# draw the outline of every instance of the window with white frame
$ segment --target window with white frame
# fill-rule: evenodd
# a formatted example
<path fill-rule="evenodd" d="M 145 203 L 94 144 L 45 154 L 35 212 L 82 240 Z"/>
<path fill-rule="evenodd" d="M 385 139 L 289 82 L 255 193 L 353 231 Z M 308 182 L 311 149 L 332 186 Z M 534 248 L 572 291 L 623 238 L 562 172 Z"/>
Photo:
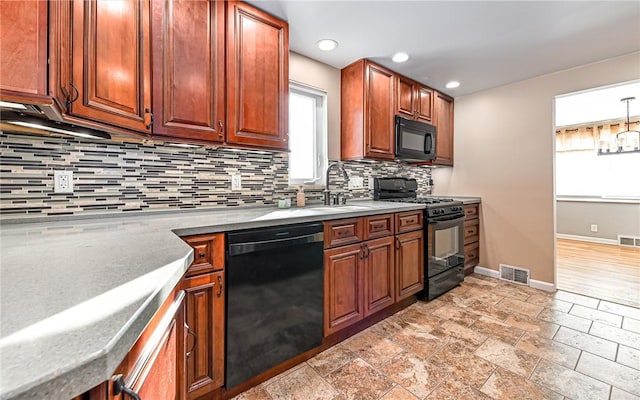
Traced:
<path fill-rule="evenodd" d="M 289 91 L 289 181 L 290 185 L 311 184 L 324 185 L 324 173 L 327 163 L 327 123 L 326 92 L 295 82 L 290 82 Z"/>

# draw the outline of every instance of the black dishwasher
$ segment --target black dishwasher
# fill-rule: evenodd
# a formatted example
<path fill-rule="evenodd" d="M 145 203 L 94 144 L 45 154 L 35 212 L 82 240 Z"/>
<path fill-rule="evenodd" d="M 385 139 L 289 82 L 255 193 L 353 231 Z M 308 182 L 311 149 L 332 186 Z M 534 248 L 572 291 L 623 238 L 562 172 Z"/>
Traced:
<path fill-rule="evenodd" d="M 248 230 L 228 233 L 226 280 L 227 285 L 226 368 L 226 387 L 231 388 L 285 361 L 321 344 L 323 335 L 323 223 L 309 223 Z"/>

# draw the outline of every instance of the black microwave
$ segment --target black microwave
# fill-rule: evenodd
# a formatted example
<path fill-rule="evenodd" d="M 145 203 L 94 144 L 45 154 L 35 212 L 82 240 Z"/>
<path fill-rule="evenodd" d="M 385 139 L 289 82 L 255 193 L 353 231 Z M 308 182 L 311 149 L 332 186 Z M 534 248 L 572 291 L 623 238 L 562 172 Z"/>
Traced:
<path fill-rule="evenodd" d="M 436 127 L 433 125 L 414 120 L 410 120 L 399 116 L 395 116 L 396 155 L 396 159 L 411 161 L 430 161 L 436 158 L 435 150 L 436 142 Z"/>

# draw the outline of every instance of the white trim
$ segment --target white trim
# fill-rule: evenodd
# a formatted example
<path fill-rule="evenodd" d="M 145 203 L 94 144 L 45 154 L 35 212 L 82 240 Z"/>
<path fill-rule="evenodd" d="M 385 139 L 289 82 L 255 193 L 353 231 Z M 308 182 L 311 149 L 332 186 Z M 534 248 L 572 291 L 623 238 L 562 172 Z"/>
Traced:
<path fill-rule="evenodd" d="M 529 282 L 529 286 L 533 288 L 542 290 L 550 292 L 554 292 L 556 289 L 555 285 L 547 282 L 530 279 Z M 501 277 L 499 271 L 479 266 L 474 267 L 474 273 L 498 279 Z"/>
<path fill-rule="evenodd" d="M 474 267 L 474 273 L 498 279 L 500 278 L 500 274 L 499 271 L 494 270 L 487 268 L 479 266 Z"/>
<path fill-rule="evenodd" d="M 618 241 L 613 239 L 608 239 L 593 237 L 574 235 L 557 233 L 556 238 L 590 242 L 603 244 L 618 245 Z"/>
<path fill-rule="evenodd" d="M 533 288 L 538 289 L 549 292 L 555 292 L 556 290 L 555 284 L 549 283 L 547 282 L 530 279 L 529 284 L 529 286 Z"/>

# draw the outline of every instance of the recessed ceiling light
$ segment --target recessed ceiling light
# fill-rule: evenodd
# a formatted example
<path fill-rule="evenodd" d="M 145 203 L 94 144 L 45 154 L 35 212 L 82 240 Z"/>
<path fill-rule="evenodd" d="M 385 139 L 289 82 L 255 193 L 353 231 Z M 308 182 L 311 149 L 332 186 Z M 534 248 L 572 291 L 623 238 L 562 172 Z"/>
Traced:
<path fill-rule="evenodd" d="M 334 40 L 330 39 L 323 39 L 317 42 L 317 44 L 318 48 L 324 51 L 331 51 L 337 48 L 338 46 L 338 42 Z"/>
<path fill-rule="evenodd" d="M 403 52 L 399 52 L 399 53 L 394 54 L 392 58 L 392 61 L 399 63 L 407 61 L 409 59 L 409 55 L 408 54 Z"/>
<path fill-rule="evenodd" d="M 460 86 L 460 82 L 456 81 L 449 81 L 445 86 L 446 88 L 451 89 L 456 88 Z"/>

